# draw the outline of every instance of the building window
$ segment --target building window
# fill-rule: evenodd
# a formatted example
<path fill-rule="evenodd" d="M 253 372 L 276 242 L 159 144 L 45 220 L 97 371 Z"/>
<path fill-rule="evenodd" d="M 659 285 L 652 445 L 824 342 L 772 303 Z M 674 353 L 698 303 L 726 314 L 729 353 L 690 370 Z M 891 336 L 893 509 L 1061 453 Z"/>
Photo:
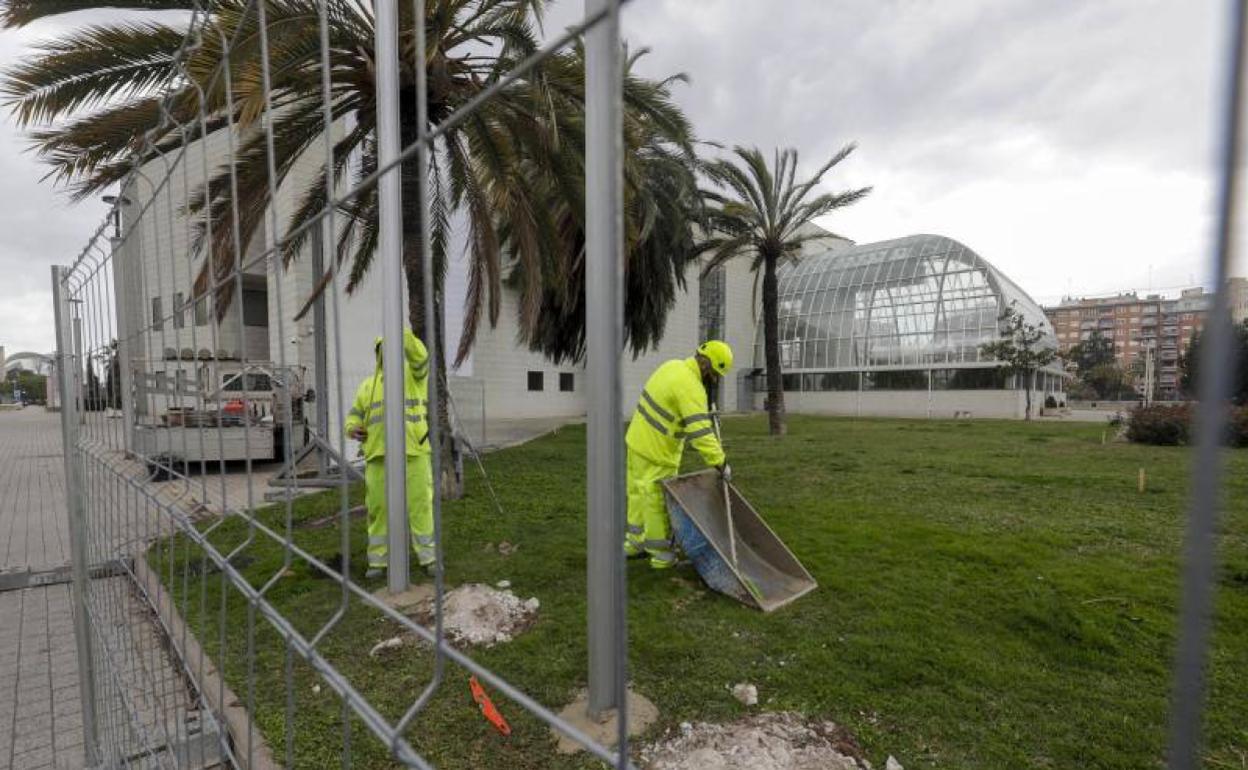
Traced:
<path fill-rule="evenodd" d="M 196 326 L 205 326 L 209 324 L 209 309 L 207 295 L 201 297 L 195 302 L 194 309 L 194 322 Z"/>
<path fill-rule="evenodd" d="M 699 338 L 703 340 L 722 338 L 725 316 L 724 296 L 726 284 L 725 269 L 721 265 L 700 279 L 699 287 Z"/>
<path fill-rule="evenodd" d="M 529 371 L 527 374 L 527 387 L 528 391 L 543 391 L 544 387 L 544 373 L 540 371 Z"/>
<path fill-rule="evenodd" d="M 808 374 L 802 375 L 802 391 L 815 392 L 857 391 L 859 387 L 859 374 L 855 372 L 838 372 L 834 373 Z"/>
<path fill-rule="evenodd" d="M 174 296 L 174 302 L 173 325 L 175 329 L 185 328 L 185 311 L 184 294 L 178 291 Z"/>
<path fill-rule="evenodd" d="M 887 371 L 865 372 L 863 378 L 863 390 L 927 390 L 929 386 L 928 372 L 924 370 L 885 370 Z"/>
<path fill-rule="evenodd" d="M 987 368 L 969 369 L 937 370 L 932 371 L 932 387 L 936 390 L 976 390 L 1009 389 L 1013 386 L 1003 371 L 997 368 Z"/>
<path fill-rule="evenodd" d="M 561 392 L 574 392 L 574 373 L 568 372 L 561 372 L 559 376 L 559 388 Z"/>
<path fill-rule="evenodd" d="M 153 297 L 151 301 L 152 319 L 152 330 L 157 331 L 163 330 L 163 318 L 162 299 L 159 297 Z"/>
<path fill-rule="evenodd" d="M 267 289 L 243 289 L 243 325 L 250 327 L 268 327 Z"/>

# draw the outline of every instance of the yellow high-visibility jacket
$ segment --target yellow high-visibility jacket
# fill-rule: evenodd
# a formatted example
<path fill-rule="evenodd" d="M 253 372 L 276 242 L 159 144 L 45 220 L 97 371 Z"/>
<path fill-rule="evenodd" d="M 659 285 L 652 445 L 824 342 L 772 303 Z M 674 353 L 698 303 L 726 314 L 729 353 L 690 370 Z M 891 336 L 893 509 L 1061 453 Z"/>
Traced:
<path fill-rule="evenodd" d="M 626 435 L 626 443 L 630 449 L 657 464 L 673 467 L 679 467 L 685 441 L 689 441 L 710 467 L 724 464 L 725 454 L 714 432 L 706 392 L 696 358 L 685 359 L 673 359 L 659 366 L 647 381 Z"/>
<path fill-rule="evenodd" d="M 406 456 L 417 456 L 429 453 L 427 414 L 428 354 L 426 347 L 409 329 L 404 332 L 404 352 L 405 356 L 404 381 L 406 443 Z M 385 456 L 384 417 L 384 385 L 381 346 L 382 340 L 379 336 L 375 342 L 376 358 L 376 372 L 360 384 L 343 429 L 349 434 L 357 427 L 365 427 L 368 435 L 362 443 L 362 450 L 366 461 Z"/>

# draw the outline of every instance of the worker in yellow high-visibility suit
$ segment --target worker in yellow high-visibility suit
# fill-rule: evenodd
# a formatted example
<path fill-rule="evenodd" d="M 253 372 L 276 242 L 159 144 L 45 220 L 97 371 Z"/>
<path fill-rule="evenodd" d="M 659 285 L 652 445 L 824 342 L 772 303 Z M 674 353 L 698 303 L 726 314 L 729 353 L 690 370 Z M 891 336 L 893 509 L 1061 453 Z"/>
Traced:
<path fill-rule="evenodd" d="M 729 480 L 731 472 L 716 434 L 708 404 L 707 389 L 728 372 L 734 359 L 730 347 L 721 340 L 709 340 L 700 345 L 692 358 L 669 360 L 657 368 L 646 383 L 626 435 L 627 451 L 627 528 L 625 550 L 630 557 L 648 554 L 651 567 L 661 569 L 673 566 L 677 562 L 660 481 L 678 474 L 685 441 L 690 442 L 709 466 L 715 467 Z"/>
<path fill-rule="evenodd" d="M 427 574 L 432 574 L 435 567 L 432 506 L 433 494 L 427 408 L 428 354 L 426 347 L 410 330 L 405 330 L 403 347 L 405 356 L 404 377 L 407 510 L 412 544 L 418 562 Z M 386 495 L 382 337 L 375 340 L 376 371 L 373 375 L 361 383 L 345 423 L 345 433 L 361 443 L 365 461 L 366 504 L 368 515 L 367 578 L 379 577 L 386 568 L 388 552 Z"/>

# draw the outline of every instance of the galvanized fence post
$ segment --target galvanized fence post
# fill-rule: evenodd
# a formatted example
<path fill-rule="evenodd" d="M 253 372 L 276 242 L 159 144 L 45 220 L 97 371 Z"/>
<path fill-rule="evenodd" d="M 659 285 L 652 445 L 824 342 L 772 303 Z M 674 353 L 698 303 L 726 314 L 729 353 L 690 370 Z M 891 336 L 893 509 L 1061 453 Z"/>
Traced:
<path fill-rule="evenodd" d="M 388 558 L 387 586 L 391 593 L 402 593 L 409 585 L 408 529 L 406 507 L 406 474 L 403 352 L 404 306 L 401 165 L 389 166 L 399 158 L 401 147 L 399 104 L 398 0 L 377 0 L 375 26 L 378 169 L 384 170 L 378 181 L 379 213 L 378 258 L 382 272 L 383 328 L 383 383 L 386 495 Z"/>
<path fill-rule="evenodd" d="M 595 716 L 616 708 L 624 718 L 626 628 L 622 586 L 623 576 L 624 469 L 620 366 L 623 341 L 622 74 L 618 0 L 585 0 L 586 18 L 605 11 L 602 21 L 585 32 L 586 68 L 586 319 L 588 403 L 588 558 L 589 712 Z"/>
<path fill-rule="evenodd" d="M 1169 755 L 1170 770 L 1189 770 L 1200 765 L 1201 732 L 1206 696 L 1205 667 L 1210 656 L 1212 615 L 1216 583 L 1216 541 L 1219 512 L 1226 493 L 1224 486 L 1226 411 L 1236 368 L 1230 310 L 1228 280 L 1238 223 L 1243 215 L 1238 173 L 1243 162 L 1243 114 L 1245 107 L 1245 66 L 1248 59 L 1248 0 L 1228 0 L 1227 66 L 1220 140 L 1215 242 L 1211 257 L 1215 295 L 1200 355 L 1199 406 L 1193 423 L 1197 442 L 1191 475 L 1191 496 L 1184 549 L 1178 645 L 1176 655 Z"/>
<path fill-rule="evenodd" d="M 54 266 L 51 271 L 56 337 L 56 369 L 61 408 L 62 445 L 65 470 L 65 496 L 71 552 L 73 622 L 78 662 L 78 676 L 84 737 L 84 765 L 90 768 L 100 762 L 100 755 L 95 712 L 96 694 L 94 660 L 87 608 L 87 585 L 89 571 L 81 460 L 77 451 L 79 424 L 79 404 L 77 396 L 78 371 L 81 365 L 81 356 L 69 353 L 70 349 L 79 350 L 79 340 L 75 340 L 76 326 L 70 321 L 69 302 L 64 285 L 65 267 Z"/>

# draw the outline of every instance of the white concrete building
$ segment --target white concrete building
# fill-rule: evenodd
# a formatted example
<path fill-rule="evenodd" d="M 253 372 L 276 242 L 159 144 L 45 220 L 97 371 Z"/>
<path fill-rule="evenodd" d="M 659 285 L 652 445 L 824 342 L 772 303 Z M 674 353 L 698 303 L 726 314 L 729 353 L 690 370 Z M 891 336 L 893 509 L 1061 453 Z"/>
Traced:
<path fill-rule="evenodd" d="M 980 360 L 977 346 L 995 337 L 997 313 L 1009 302 L 1020 302 L 1031 320 L 1048 323 L 1024 292 L 989 264 L 958 243 L 931 235 L 859 247 L 811 225 L 823 237 L 806 242 L 800 264 L 781 269 L 782 361 L 788 410 L 857 415 L 1022 417 L 1022 392 L 994 375 L 996 363 Z M 219 324 L 212 324 L 212 299 L 193 301 L 192 286 L 205 258 L 192 252 L 193 224 L 186 216 L 188 193 L 203 182 L 203 169 L 218 168 L 225 136 L 191 146 L 184 162 L 168 174 L 162 160 L 151 162 L 125 190 L 114 262 L 118 328 L 94 336 L 119 338 L 131 365 L 123 375 L 123 390 L 136 396 L 126 407 L 130 421 L 146 422 L 235 378 L 244 365 L 285 372 L 300 394 L 316 386 L 317 338 L 311 313 L 295 321 L 316 283 L 312 254 L 322 240 L 315 236 L 288 268 L 260 258 L 267 237 L 262 229 L 246 248 L 247 262 L 235 282 L 234 302 Z M 765 389 L 757 283 L 746 259 L 739 259 L 702 278 L 699 265 L 691 265 L 658 347 L 624 361 L 624 416 L 630 415 L 646 378 L 663 360 L 689 356 L 703 338 L 722 338 L 735 350 L 736 370 L 721 388 L 720 403 L 724 411 L 762 409 Z M 483 421 L 524 418 L 577 418 L 586 412 L 585 374 L 582 364 L 556 364 L 516 342 L 517 294 L 505 288 L 498 327 L 483 324 L 468 362 L 450 374 L 454 406 L 471 437 Z M 357 384 L 374 372 L 373 340 L 382 329 L 379 270 L 373 270 L 349 297 L 340 285 L 326 293 L 325 371 L 330 422 L 327 440 L 338 445 L 338 416 L 348 409 Z M 457 348 L 466 270 L 461 256 L 451 262 L 447 286 L 447 351 Z M 294 169 L 279 193 L 278 216 L 283 223 L 316 170 L 311 156 Z M 1062 390 L 1057 369 L 1039 376 L 1035 398 Z M 272 384 L 262 376 L 244 386 L 258 393 Z"/>

